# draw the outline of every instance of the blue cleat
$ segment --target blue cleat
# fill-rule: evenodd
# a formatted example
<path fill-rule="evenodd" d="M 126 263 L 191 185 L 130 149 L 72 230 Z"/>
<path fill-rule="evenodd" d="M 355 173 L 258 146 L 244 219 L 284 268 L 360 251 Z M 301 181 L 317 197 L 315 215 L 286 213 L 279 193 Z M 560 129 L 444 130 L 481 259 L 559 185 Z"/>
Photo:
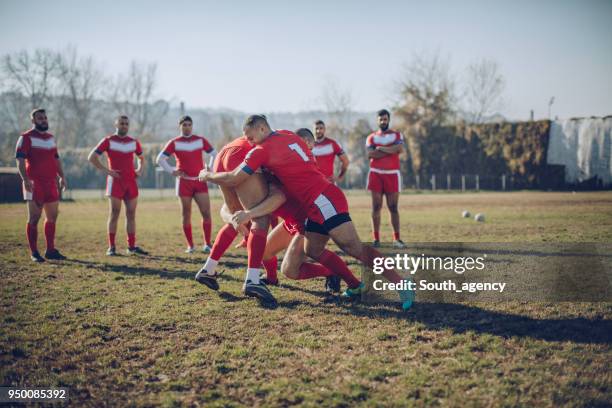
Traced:
<path fill-rule="evenodd" d="M 405 311 L 410 309 L 414 301 L 415 297 L 415 293 L 413 290 L 407 289 L 403 289 L 405 290 L 399 290 L 398 292 L 400 299 L 402 303 L 402 309 Z M 406 279 L 405 282 L 411 282 L 412 280 L 410 279 Z"/>
<path fill-rule="evenodd" d="M 360 283 L 358 287 L 356 288 L 348 288 L 342 293 L 341 297 L 347 299 L 356 299 L 360 298 L 363 291 L 364 291 L 365 287 L 364 283 Z"/>

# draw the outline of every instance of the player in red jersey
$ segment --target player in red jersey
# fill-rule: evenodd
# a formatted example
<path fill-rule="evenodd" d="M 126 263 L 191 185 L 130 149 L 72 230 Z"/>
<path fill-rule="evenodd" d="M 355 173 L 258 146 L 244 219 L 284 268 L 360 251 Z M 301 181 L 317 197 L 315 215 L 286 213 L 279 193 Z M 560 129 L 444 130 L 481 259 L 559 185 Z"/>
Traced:
<path fill-rule="evenodd" d="M 34 128 L 20 135 L 16 147 L 16 157 L 19 173 L 22 179 L 24 198 L 27 202 L 28 220 L 26 227 L 26 234 L 30 249 L 32 262 L 44 262 L 45 260 L 38 251 L 37 247 L 38 223 L 44 209 L 45 215 L 44 229 L 47 247 L 44 257 L 54 260 L 62 260 L 66 258 L 54 247 L 55 227 L 58 215 L 59 201 L 58 180 L 60 188 L 65 190 L 66 183 L 55 140 L 52 134 L 48 133 L 48 119 L 44 109 L 36 109 L 29 114 Z"/>
<path fill-rule="evenodd" d="M 269 225 L 269 218 L 267 214 L 253 219 L 247 241 L 248 263 L 247 271 L 243 288 L 245 295 L 256 297 L 265 305 L 275 305 L 276 301 L 264 282 L 260 281 L 262 259 L 266 244 L 266 236 Z M 220 186 L 227 212 L 232 213 L 247 208 L 253 207 L 264 200 L 270 194 L 275 194 L 274 190 L 270 189 L 262 174 L 258 173 L 247 182 L 239 186 Z M 238 234 L 237 229 L 228 222 L 219 231 L 214 242 L 210 255 L 195 277 L 198 282 L 214 290 L 218 290 L 219 286 L 215 270 L 220 258 Z M 221 149 L 215 159 L 213 171 L 218 172 L 232 171 L 241 164 L 249 150 L 253 147 L 244 136 L 234 140 Z M 208 169 L 202 171 L 207 174 Z"/>
<path fill-rule="evenodd" d="M 322 265 L 306 261 L 306 256 L 304 252 L 304 225 L 307 217 L 296 201 L 290 199 L 286 200 L 279 207 L 271 196 L 252 209 L 237 212 L 232 215 L 232 222 L 236 225 L 244 224 L 253 218 L 263 214 L 272 213 L 285 220 L 271 230 L 267 237 L 266 248 L 263 258 L 263 263 L 266 270 L 266 284 L 278 284 L 277 271 L 278 263 L 276 254 L 286 249 L 281 266 L 281 271 L 287 278 L 297 280 L 309 279 L 319 277 L 326 277 L 325 288 L 327 292 L 336 293 L 340 292 L 340 277 Z M 300 128 L 294 132 L 303 139 L 310 151 L 315 146 L 315 138 L 311 131 L 305 128 Z"/>
<path fill-rule="evenodd" d="M 321 171 L 329 180 L 335 183 L 341 182 L 344 178 L 349 165 L 349 160 L 347 156 L 340 145 L 334 140 L 325 136 L 325 123 L 321 120 L 315 121 L 315 144 L 312 150 L 312 152 Z M 341 168 L 339 173 L 336 177 L 334 174 L 334 161 L 337 156 L 341 162 Z"/>
<path fill-rule="evenodd" d="M 198 181 L 198 174 L 205 166 L 203 156 L 205 152 L 211 156 L 210 163 L 212 167 L 216 152 L 206 138 L 192 134 L 193 122 L 190 116 L 182 116 L 179 120 L 180 135 L 169 141 L 158 156 L 156 162 L 167 172 L 176 177 L 176 194 L 181 205 L 183 230 L 188 246 L 186 253 L 193 253 L 195 249 L 193 242 L 191 220 L 192 199 L 197 204 L 202 217 L 202 230 L 205 243 L 202 250 L 208 254 L 211 249 L 211 233 L 212 227 L 209 195 L 207 184 Z M 176 169 L 168 163 L 168 158 L 173 155 L 176 159 Z"/>
<path fill-rule="evenodd" d="M 96 147 L 90 152 L 88 159 L 93 165 L 107 175 L 106 194 L 109 198 L 108 239 L 109 247 L 106 254 L 110 256 L 116 255 L 115 239 L 122 201 L 125 201 L 126 213 L 126 225 L 128 246 L 127 253 L 146 255 L 148 253 L 136 245 L 136 225 L 135 218 L 138 194 L 138 186 L 136 180 L 144 171 L 144 161 L 142 155 L 142 148 L 138 140 L 129 136 L 129 120 L 127 116 L 121 115 L 115 120 L 116 132 L 102 139 Z M 104 167 L 99 158 L 103 153 L 107 153 L 108 167 Z M 138 161 L 138 167 L 134 169 L 134 154 Z"/>
<path fill-rule="evenodd" d="M 246 156 L 244 162 L 233 171 L 212 173 L 204 170 L 200 173 L 200 179 L 231 187 L 238 186 L 262 166 L 278 178 L 290 198 L 300 203 L 308 218 L 306 222 L 304 248 L 306 254 L 334 272 L 347 282 L 348 288 L 343 295 L 347 297 L 359 297 L 364 287 L 362 283 L 355 279 L 343 260 L 331 251 L 325 252 L 325 247 L 330 237 L 343 251 L 361 261 L 368 267 L 373 267 L 375 258 L 382 256 L 378 251 L 362 244 L 348 212 L 348 204 L 342 191 L 326 179 L 316 166 L 314 158 L 304 142 L 292 132 L 283 130 L 272 131 L 264 115 L 251 115 L 245 123 L 243 130 L 249 141 L 256 145 Z M 412 305 L 413 293 L 409 291 L 398 291 L 405 310 Z M 394 269 L 386 268 L 383 274 L 389 281 L 398 283 L 403 280 Z"/>
<path fill-rule="evenodd" d="M 402 188 L 402 182 L 399 155 L 404 147 L 404 139 L 400 132 L 393 130 L 389 128 L 390 114 L 387 110 L 383 109 L 378 112 L 378 124 L 380 129 L 367 137 L 366 146 L 370 163 L 370 169 L 368 174 L 367 189 L 371 191 L 372 203 L 372 224 L 374 247 L 380 246 L 380 223 L 383 195 L 385 196 L 393 230 L 393 246 L 401 249 L 407 247 L 400 238 L 400 221 L 398 207 L 399 196 Z"/>

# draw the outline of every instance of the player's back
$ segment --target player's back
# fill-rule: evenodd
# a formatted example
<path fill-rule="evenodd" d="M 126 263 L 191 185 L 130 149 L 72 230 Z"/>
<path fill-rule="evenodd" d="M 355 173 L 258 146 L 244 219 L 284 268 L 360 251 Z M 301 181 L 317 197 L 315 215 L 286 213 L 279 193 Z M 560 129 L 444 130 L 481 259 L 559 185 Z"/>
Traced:
<path fill-rule="evenodd" d="M 288 193 L 303 204 L 308 205 L 330 184 L 318 168 L 314 157 L 305 142 L 298 136 L 292 132 L 285 130 L 277 130 L 267 137 L 261 145 L 268 153 L 264 167 L 275 175 L 283 185 Z"/>

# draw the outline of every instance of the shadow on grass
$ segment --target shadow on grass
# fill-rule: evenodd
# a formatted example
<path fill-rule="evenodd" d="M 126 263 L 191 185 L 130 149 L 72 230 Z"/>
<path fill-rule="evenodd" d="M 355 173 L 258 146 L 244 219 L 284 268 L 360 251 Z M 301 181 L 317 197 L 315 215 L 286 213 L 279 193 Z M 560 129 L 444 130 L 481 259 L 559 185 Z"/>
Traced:
<path fill-rule="evenodd" d="M 612 321 L 608 319 L 569 318 L 551 319 L 541 319 L 489 310 L 475 306 L 446 303 L 417 303 L 409 311 L 404 312 L 395 307 L 387 305 L 372 305 L 339 301 L 336 313 L 379 319 L 405 319 L 423 324 L 432 329 L 439 330 L 451 329 L 456 333 L 474 332 L 478 334 L 489 334 L 506 338 L 522 337 L 552 341 L 568 341 L 576 343 L 597 344 L 612 344 Z M 166 279 L 182 279 L 193 280 L 196 271 L 182 272 L 168 271 L 138 266 L 115 265 L 77 260 L 67 261 L 103 271 L 139 276 L 147 275 L 160 277 Z M 275 296 L 280 297 L 278 307 L 292 309 L 302 305 L 329 310 L 329 300 L 325 299 L 320 303 L 313 303 L 299 300 L 283 301 L 282 294 L 275 290 Z M 325 292 L 308 289 L 283 283 L 281 289 L 298 290 L 316 296 L 324 297 Z M 247 299 L 224 292 L 219 292 L 219 297 L 228 302 L 235 302 Z M 225 272 L 220 279 L 230 281 L 243 281 Z"/>
<path fill-rule="evenodd" d="M 582 343 L 589 344 L 612 344 L 612 321 L 608 319 L 591 319 L 580 317 L 575 318 L 541 319 L 495 311 L 488 310 L 475 306 L 446 303 L 424 303 L 416 304 L 408 311 L 402 311 L 390 305 L 378 306 L 356 303 L 348 303 L 340 302 L 339 307 L 343 308 L 345 314 L 380 319 L 388 318 L 405 319 L 424 324 L 430 329 L 439 330 L 445 330 L 449 329 L 459 334 L 471 331 L 478 334 L 489 334 L 505 338 L 520 337 L 550 341 Z"/>

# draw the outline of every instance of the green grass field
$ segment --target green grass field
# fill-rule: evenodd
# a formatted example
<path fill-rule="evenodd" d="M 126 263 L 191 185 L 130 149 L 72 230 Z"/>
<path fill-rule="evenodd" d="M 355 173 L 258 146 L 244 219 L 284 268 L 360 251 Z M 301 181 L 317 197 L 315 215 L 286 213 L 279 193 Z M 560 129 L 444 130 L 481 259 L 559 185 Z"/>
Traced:
<path fill-rule="evenodd" d="M 281 276 L 282 286 L 272 289 L 280 304 L 276 310 L 264 309 L 240 293 L 246 260 L 245 250 L 230 250 L 220 265 L 224 272 L 219 293 L 212 293 L 192 279 L 206 255 L 185 255 L 178 204 L 175 200 L 142 200 L 138 208 L 138 244 L 153 254 L 148 257 L 104 257 L 106 204 L 102 199 L 62 203 L 56 244 L 70 259 L 64 262 L 30 263 L 25 240 L 25 205 L 0 205 L 1 277 L 0 383 L 4 386 L 68 387 L 72 406 L 358 406 L 610 406 L 612 402 L 611 346 L 612 336 L 612 305 L 608 303 L 577 303 L 417 304 L 407 313 L 392 305 L 369 305 L 325 299 L 322 281 L 291 281 Z M 612 242 L 612 193 L 517 193 L 412 194 L 401 197 L 403 239 L 408 242 L 544 242 Z M 369 198 L 363 193 L 350 194 L 351 212 L 363 239 L 369 239 Z M 463 209 L 487 214 L 487 222 L 479 223 L 459 217 Z M 118 249 L 125 250 L 125 233 L 118 233 Z M 385 214 L 383 236 L 388 239 L 390 232 Z M 212 204 L 217 215 L 220 202 L 216 197 Z M 44 237 L 40 229 L 39 244 L 44 250 Z M 214 221 L 215 233 L 220 225 L 218 216 Z"/>

